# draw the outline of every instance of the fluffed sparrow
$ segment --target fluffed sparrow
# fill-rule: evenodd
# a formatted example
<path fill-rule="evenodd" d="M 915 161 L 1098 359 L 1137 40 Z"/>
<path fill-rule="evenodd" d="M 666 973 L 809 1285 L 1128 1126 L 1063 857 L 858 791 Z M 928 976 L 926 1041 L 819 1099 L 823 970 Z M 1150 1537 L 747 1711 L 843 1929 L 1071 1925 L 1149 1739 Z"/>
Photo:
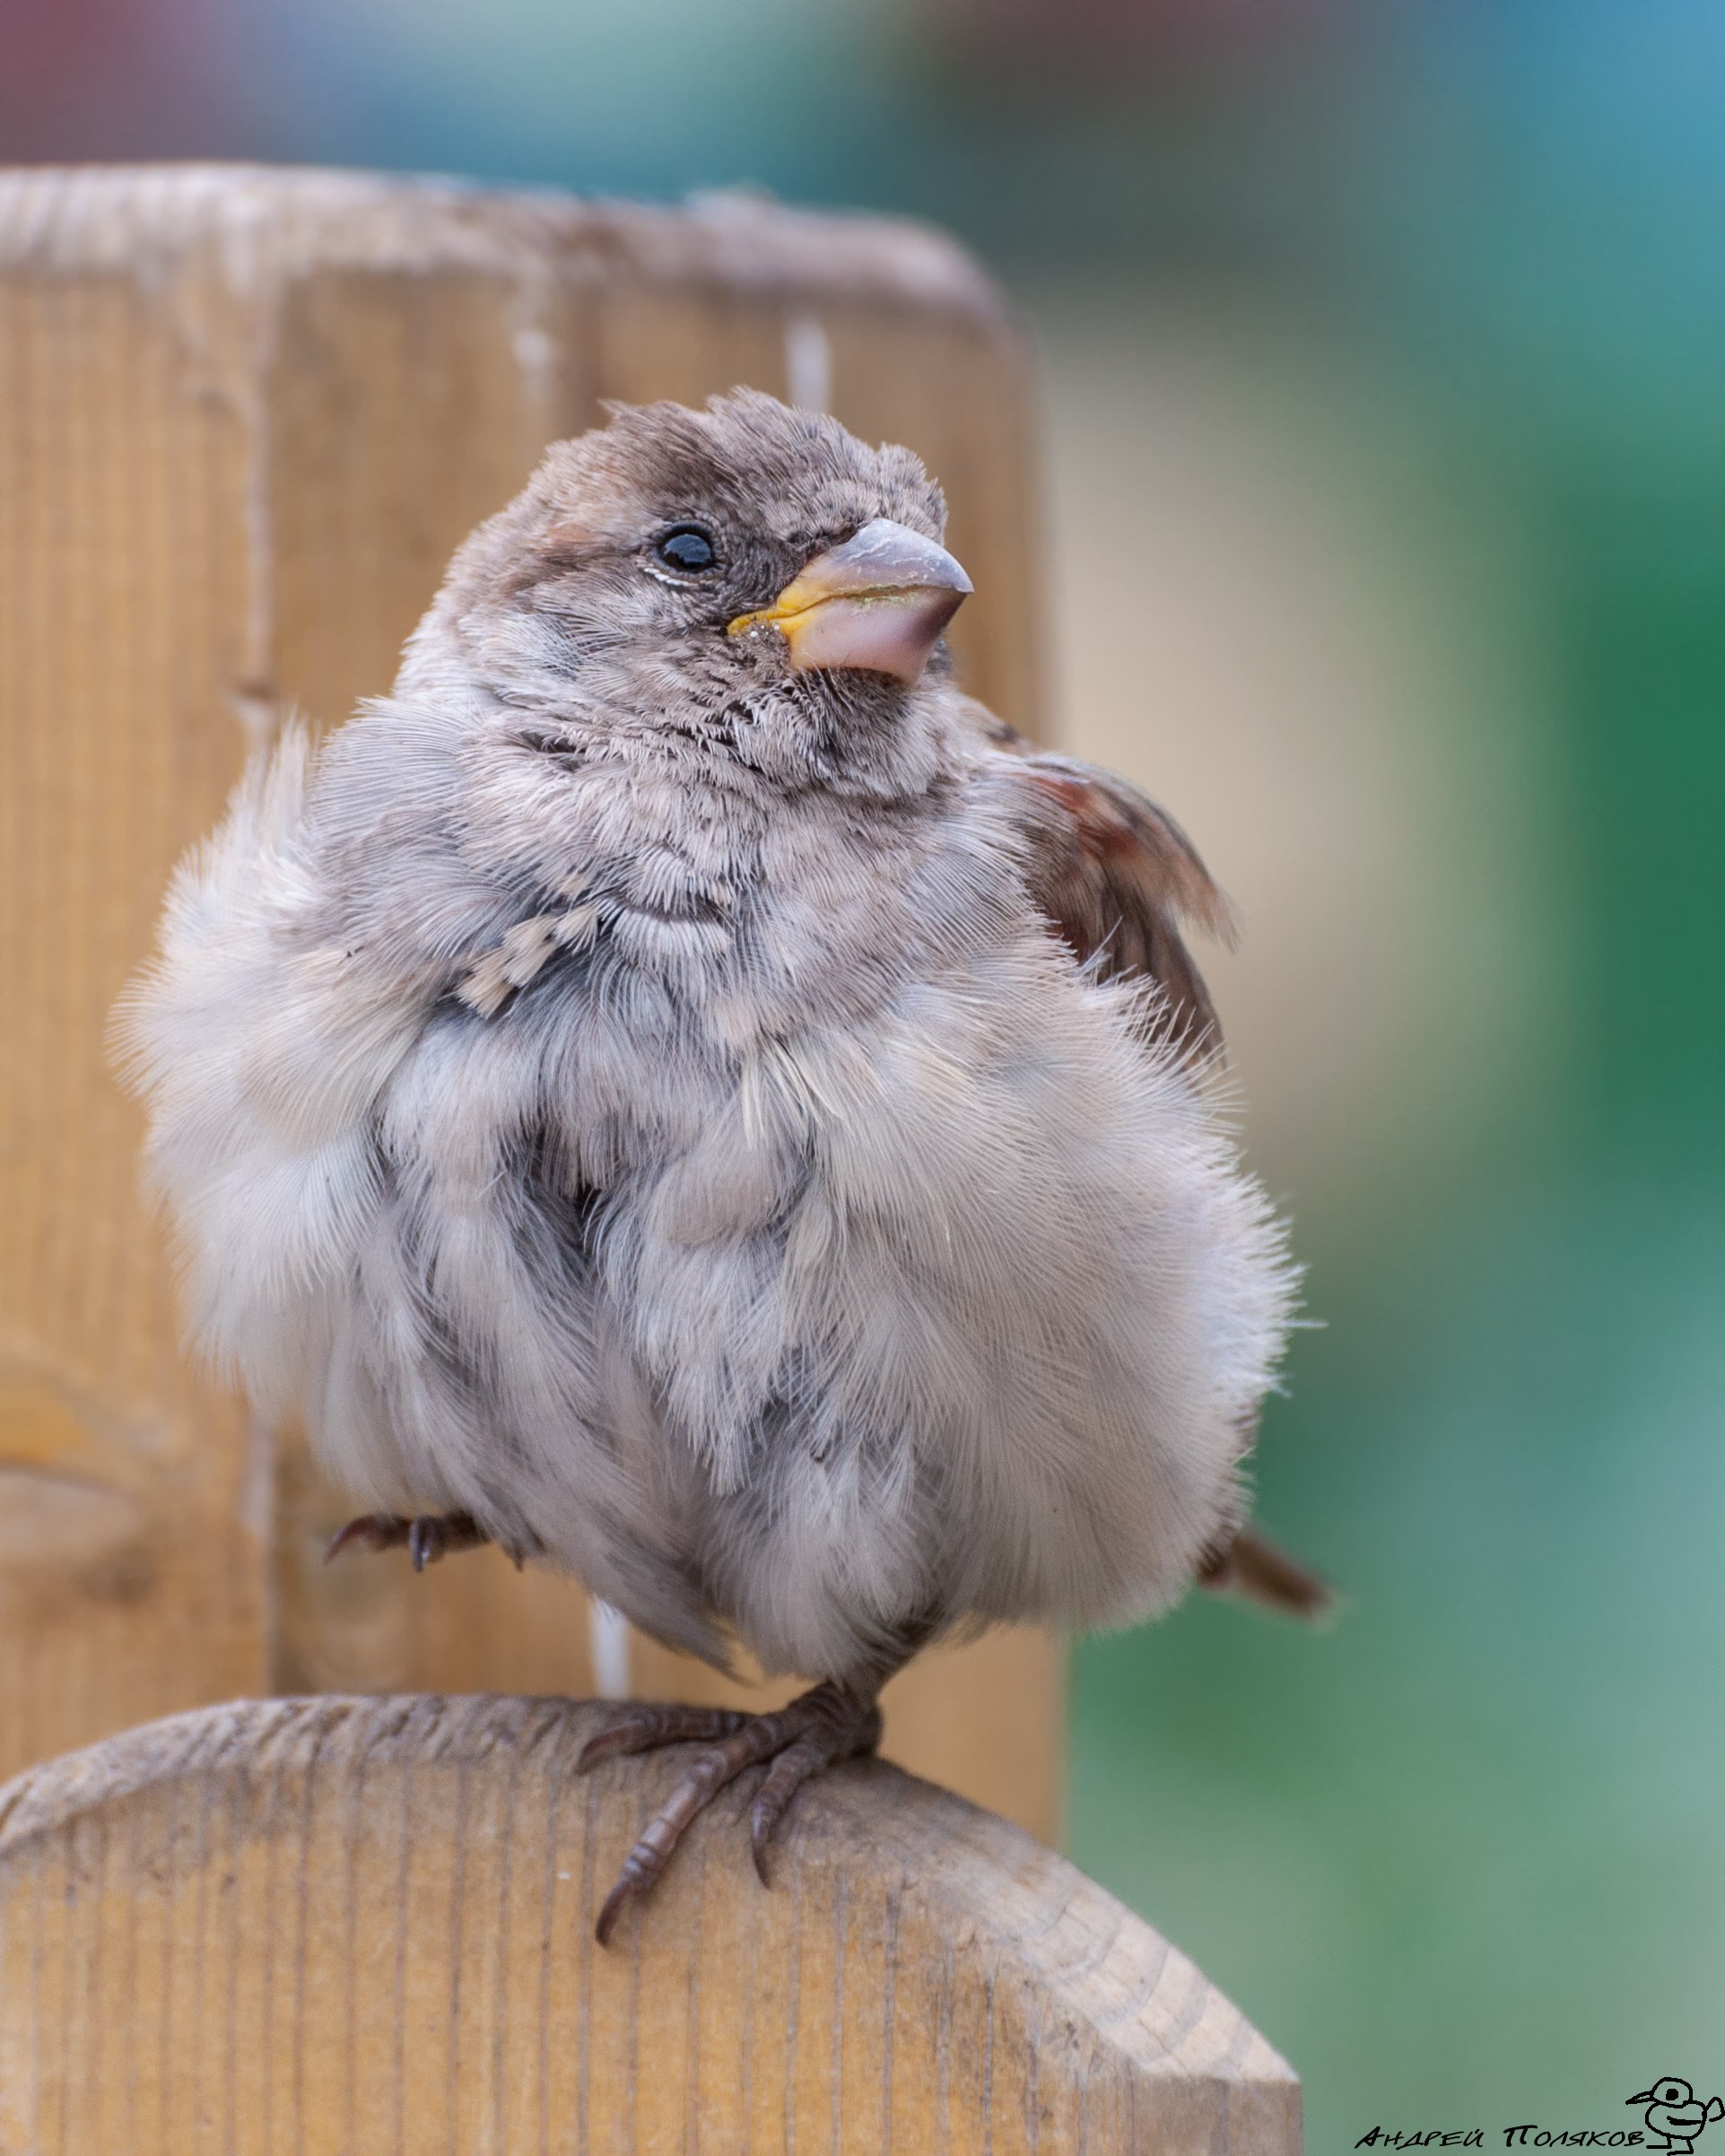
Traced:
<path fill-rule="evenodd" d="M 819 1684 L 780 1713 L 633 1709 L 588 1749 L 596 1757 L 689 1740 L 703 1746 L 625 1865 L 598 1923 L 602 1939 L 717 1788 L 764 1764 L 751 1824 L 756 1865 L 799 1784 L 878 1738 L 881 1685 L 928 1641 L 1006 1620 L 1113 1625 L 1163 1610 L 1195 1578 L 1310 1609 L 1319 1585 L 1245 1529 L 1241 1465 L 1285 1344 L 1294 1291 L 1283 1227 L 1217 1118 L 1215 1020 L 1181 926 L 1227 933 L 1227 906 L 1180 830 L 1123 780 L 1023 744 L 958 690 L 941 632 L 971 587 L 944 543 L 944 497 L 907 449 L 866 447 L 834 422 L 739 390 L 697 412 L 661 403 L 552 448 L 523 493 L 467 539 L 406 650 L 395 688 L 317 749 L 295 728 L 244 778 L 222 826 L 179 870 L 152 961 L 119 1013 L 127 1065 L 150 1108 L 149 1164 L 179 1234 L 193 1333 L 268 1415 L 301 1414 L 327 1467 L 376 1508 L 337 1539 L 412 1543 L 415 1562 L 485 1539 L 567 1569 L 654 1638 L 720 1663 L 731 1640 Z"/>

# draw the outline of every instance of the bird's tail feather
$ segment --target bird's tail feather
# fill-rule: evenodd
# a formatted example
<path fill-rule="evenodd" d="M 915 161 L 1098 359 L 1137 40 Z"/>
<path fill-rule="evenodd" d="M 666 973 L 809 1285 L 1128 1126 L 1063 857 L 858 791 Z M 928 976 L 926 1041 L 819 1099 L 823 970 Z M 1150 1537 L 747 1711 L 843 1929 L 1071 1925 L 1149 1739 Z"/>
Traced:
<path fill-rule="evenodd" d="M 1198 1568 L 1198 1583 L 1213 1593 L 1230 1595 L 1309 1622 L 1320 1620 L 1333 1613 L 1337 1597 L 1331 1585 L 1253 1528 L 1242 1528 L 1229 1544 L 1207 1557 Z"/>

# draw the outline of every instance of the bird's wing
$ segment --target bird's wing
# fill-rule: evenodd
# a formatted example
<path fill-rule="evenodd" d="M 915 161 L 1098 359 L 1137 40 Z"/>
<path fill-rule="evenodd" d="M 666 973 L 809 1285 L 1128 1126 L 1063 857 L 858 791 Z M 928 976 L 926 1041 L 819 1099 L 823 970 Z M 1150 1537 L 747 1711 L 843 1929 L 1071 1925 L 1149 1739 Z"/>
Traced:
<path fill-rule="evenodd" d="M 1230 905 L 1179 825 L 1126 779 L 1076 760 L 1034 750 L 980 705 L 971 705 L 971 722 L 988 744 L 989 782 L 1003 788 L 1025 845 L 1029 895 L 1058 936 L 1102 978 L 1146 978 L 1159 991 L 1145 1023 L 1149 1037 L 1173 1043 L 1187 1060 L 1200 1066 L 1220 1056 L 1222 1040 L 1215 1007 L 1181 931 L 1192 925 L 1231 946 L 1236 930 Z M 1309 1621 L 1322 1618 L 1334 1605 L 1329 1584 L 1250 1526 L 1207 1554 L 1198 1569 L 1200 1586 Z M 1250 1450 L 1253 1430 L 1242 1434 L 1241 1452 Z"/>
<path fill-rule="evenodd" d="M 1315 1622 L 1332 1613 L 1337 1596 L 1329 1583 L 1252 1526 L 1240 1528 L 1226 1545 L 1200 1561 L 1197 1582 L 1210 1593 L 1234 1596 L 1286 1615 Z"/>
<path fill-rule="evenodd" d="M 1124 778 L 1058 753 L 1024 752 L 998 722 L 991 729 L 991 776 L 1005 790 L 1025 844 L 1029 895 L 1063 942 L 1102 978 L 1145 978 L 1159 991 L 1147 1027 L 1153 1034 L 1173 1042 L 1194 1063 L 1219 1055 L 1221 1034 L 1214 1004 L 1181 931 L 1190 925 L 1229 944 L 1235 935 L 1232 908 L 1189 841 L 1172 819 Z"/>

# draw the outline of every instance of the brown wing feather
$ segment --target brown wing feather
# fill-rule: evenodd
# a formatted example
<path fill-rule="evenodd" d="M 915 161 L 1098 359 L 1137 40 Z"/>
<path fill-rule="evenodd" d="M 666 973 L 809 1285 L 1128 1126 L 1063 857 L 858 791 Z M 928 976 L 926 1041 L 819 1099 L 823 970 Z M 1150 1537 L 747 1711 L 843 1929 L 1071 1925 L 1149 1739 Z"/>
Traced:
<path fill-rule="evenodd" d="M 1061 939 L 1102 978 L 1145 978 L 1162 991 L 1151 1030 L 1174 1041 L 1196 1061 L 1218 1054 L 1222 1036 L 1213 1002 L 1180 931 L 1189 923 L 1231 945 L 1235 933 L 1232 909 L 1183 831 L 1159 807 L 1123 778 L 1083 762 L 1053 753 L 1018 753 L 1014 742 L 997 741 L 1000 762 L 1017 795 L 1020 823 L 1029 839 L 1030 894 Z"/>

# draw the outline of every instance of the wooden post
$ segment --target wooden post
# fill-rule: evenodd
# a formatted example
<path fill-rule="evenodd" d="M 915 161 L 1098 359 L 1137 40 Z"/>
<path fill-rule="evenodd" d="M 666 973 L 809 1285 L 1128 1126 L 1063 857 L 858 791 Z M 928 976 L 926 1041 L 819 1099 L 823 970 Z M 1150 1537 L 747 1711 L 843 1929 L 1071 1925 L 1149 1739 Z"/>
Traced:
<path fill-rule="evenodd" d="M 954 2151 L 1299 2156 L 1300 2090 L 1289 2069 L 1189 1961 L 1070 1865 L 1006 1823 L 878 1762 L 855 1763 L 804 1791 L 785 1827 L 771 1891 L 754 1879 L 739 1805 L 725 1801 L 693 1831 L 654 1900 L 628 1917 L 610 1950 L 593 1945 L 594 1911 L 670 1762 L 621 1761 L 576 1779 L 572 1761 L 604 1708 L 516 1699 L 327 1699 L 213 1708 L 126 1734 L 0 1790 L 0 2152 L 64 2147 L 87 2156 L 177 2156 L 205 2146 L 263 2156 L 433 2149 L 476 2156 L 569 2151 L 855 2152 L 860 2156 Z"/>
<path fill-rule="evenodd" d="M 717 1695 L 711 1675 L 589 1620 L 572 1587 L 481 1552 L 414 1579 L 399 1556 L 321 1567 L 322 1544 L 344 1511 L 292 1432 L 260 1430 L 180 1359 L 162 1244 L 135 1191 L 140 1121 L 104 1067 L 104 1015 L 144 952 L 172 862 L 215 818 L 247 752 L 295 708 L 326 726 L 390 682 L 399 648 L 464 532 L 517 491 L 546 441 L 597 422 L 602 397 L 697 399 L 740 380 L 832 409 L 860 432 L 919 448 L 950 491 L 954 543 L 978 586 L 955 632 L 967 682 L 1011 720 L 1034 730 L 1039 604 L 1024 368 L 991 286 L 950 242 L 917 228 L 794 213 L 741 198 L 656 211 L 333 173 L 164 168 L 0 175 L 0 977 L 6 982 L 0 1079 L 0 1774 L 151 1716 L 248 1691 L 422 1688 Z M 1020 1632 L 918 1663 L 887 1694 L 889 1751 L 1050 1838 L 1058 1825 L 1062 1660 L 1050 1642 Z"/>

